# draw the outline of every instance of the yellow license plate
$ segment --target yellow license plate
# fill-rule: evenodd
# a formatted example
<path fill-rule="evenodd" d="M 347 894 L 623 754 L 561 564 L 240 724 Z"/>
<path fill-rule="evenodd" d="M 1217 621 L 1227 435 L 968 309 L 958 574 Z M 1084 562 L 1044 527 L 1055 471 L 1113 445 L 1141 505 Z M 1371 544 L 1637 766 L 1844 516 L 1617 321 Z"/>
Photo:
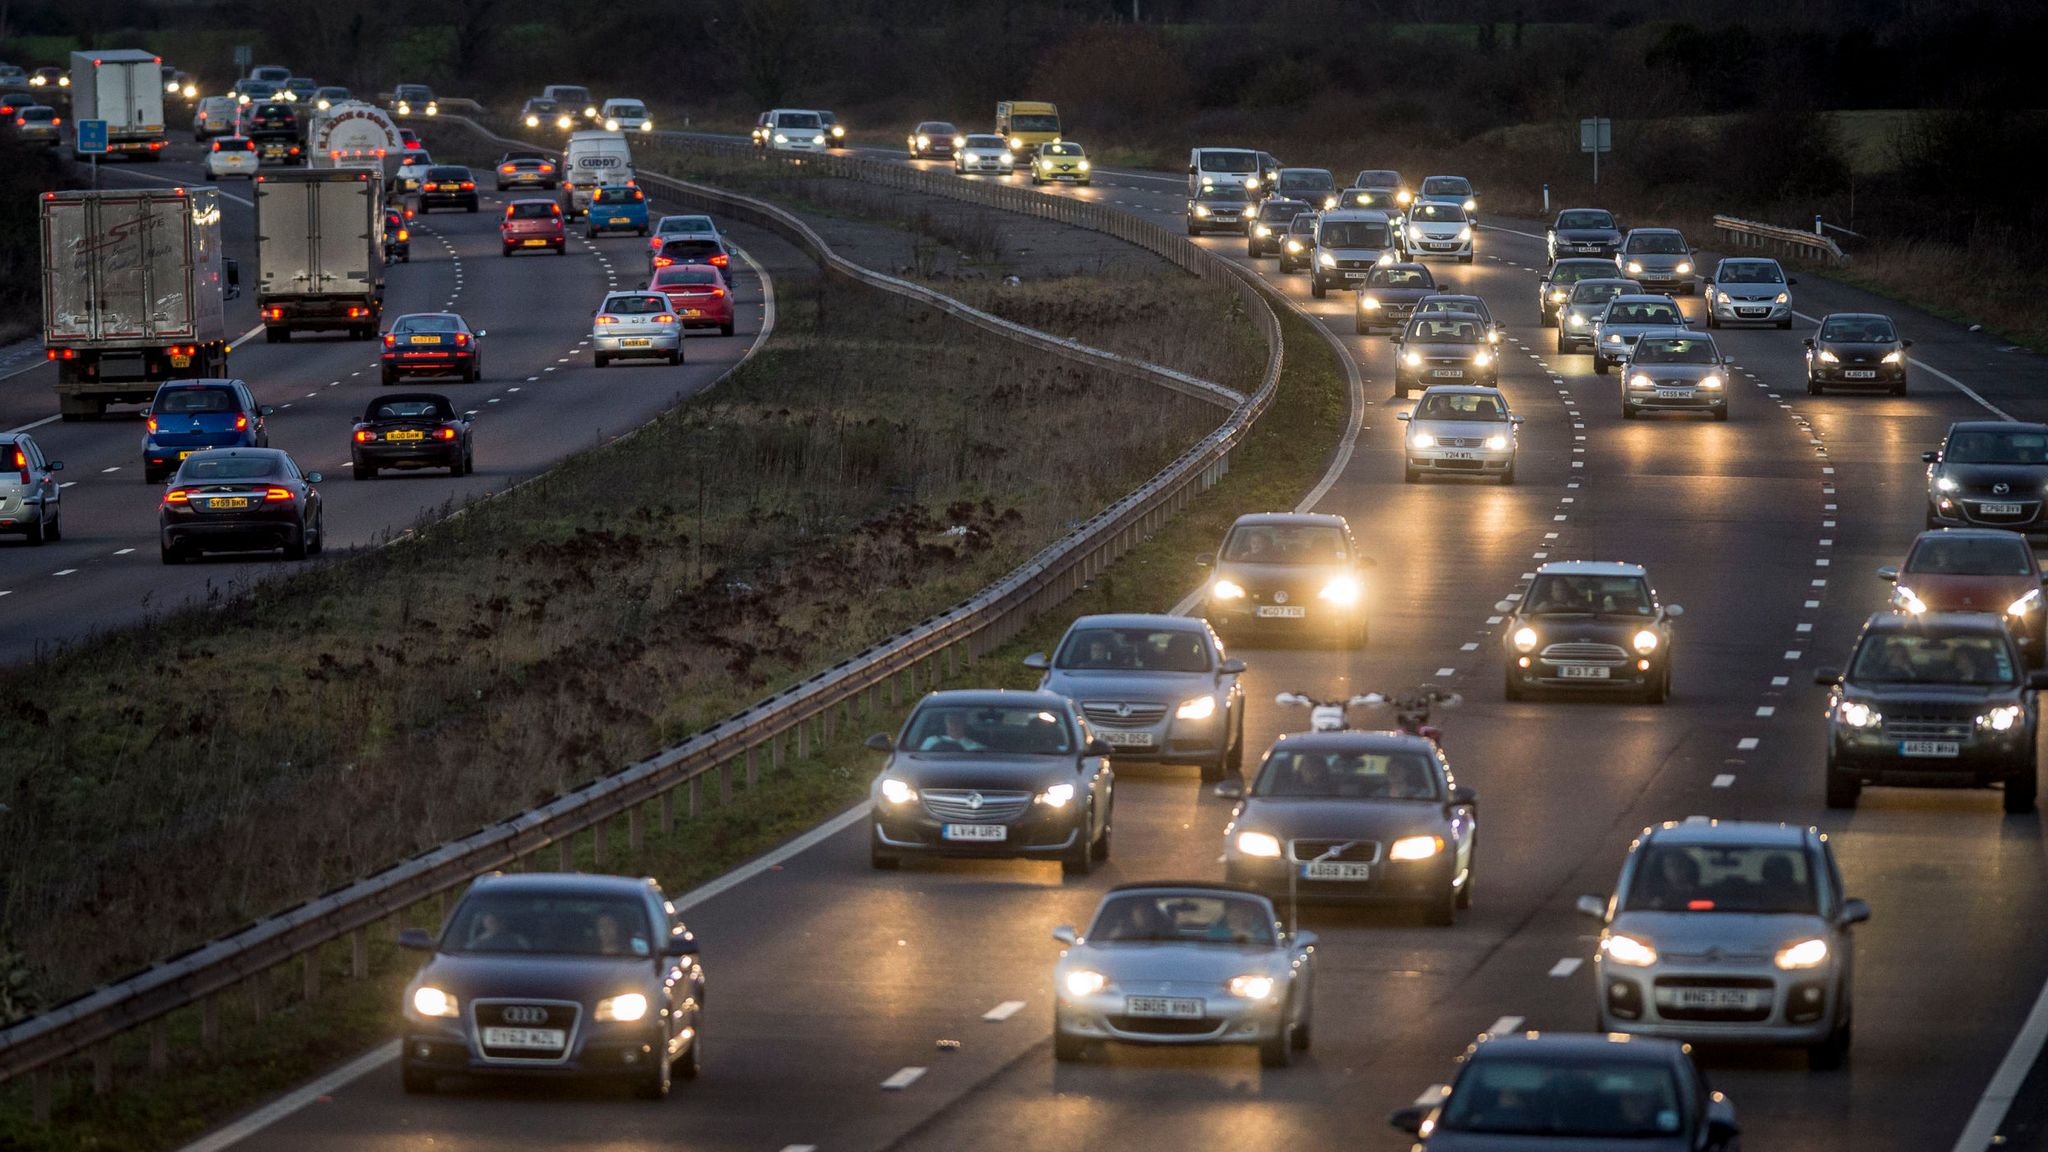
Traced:
<path fill-rule="evenodd" d="M 192 356 L 181 354 L 175 354 L 170 357 L 171 366 L 178 368 L 190 367 Z"/>
<path fill-rule="evenodd" d="M 397 430 L 385 434 L 385 439 L 393 441 L 416 441 L 425 439 L 425 432 L 418 430 Z"/>
<path fill-rule="evenodd" d="M 697 309 L 687 309 L 682 312 L 683 316 L 687 318 L 696 318 L 701 316 L 701 310 Z"/>
<path fill-rule="evenodd" d="M 621 345 L 625 347 L 647 347 L 651 346 L 651 338 L 626 338 L 621 340 Z"/>
<path fill-rule="evenodd" d="M 550 242 L 544 238 L 529 238 L 522 241 L 523 245 L 528 246 L 544 246 Z"/>
<path fill-rule="evenodd" d="M 245 509 L 251 506 L 252 502 L 251 498 L 245 497 L 227 497 L 225 498 L 210 498 L 207 502 L 208 509 Z"/>
<path fill-rule="evenodd" d="M 182 461 L 188 458 L 192 455 L 193 450 L 184 450 L 179 452 L 178 460 Z"/>
<path fill-rule="evenodd" d="M 630 223 L 630 217 L 616 216 L 608 218 L 608 223 L 613 224 L 626 224 Z"/>
<path fill-rule="evenodd" d="M 410 343 L 416 345 L 432 345 L 441 343 L 441 338 L 437 336 L 428 336 L 414 335 L 409 338 Z"/>

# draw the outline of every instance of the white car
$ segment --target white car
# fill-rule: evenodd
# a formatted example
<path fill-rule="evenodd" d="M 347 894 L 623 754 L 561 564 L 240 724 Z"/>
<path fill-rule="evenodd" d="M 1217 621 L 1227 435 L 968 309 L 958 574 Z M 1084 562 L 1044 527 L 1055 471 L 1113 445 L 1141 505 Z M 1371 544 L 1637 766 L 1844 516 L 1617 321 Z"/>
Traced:
<path fill-rule="evenodd" d="M 605 101 L 600 110 L 600 120 L 607 131 L 627 131 L 650 132 L 654 130 L 653 121 L 644 104 L 638 100 L 626 98 L 613 98 Z"/>
<path fill-rule="evenodd" d="M 669 297 L 660 292 L 636 290 L 609 293 L 593 316 L 592 341 L 595 367 L 603 368 L 615 360 L 637 358 L 662 359 L 671 366 L 684 363 L 684 328 Z"/>
<path fill-rule="evenodd" d="M 803 153 L 823 153 L 828 145 L 827 127 L 821 115 L 817 111 L 798 109 L 777 109 L 767 113 L 758 145 L 769 151 Z"/>
<path fill-rule="evenodd" d="M 260 166 L 260 154 L 254 141 L 245 136 L 231 135 L 215 139 L 204 160 L 204 168 L 210 178 L 218 179 L 230 176 L 254 178 Z"/>
<path fill-rule="evenodd" d="M 1406 214 L 1405 246 L 1411 259 L 1442 256 L 1453 256 L 1461 263 L 1471 263 L 1474 258 L 1474 231 L 1467 211 L 1460 205 L 1435 202 L 1416 202 Z"/>
<path fill-rule="evenodd" d="M 1793 322 L 1793 299 L 1789 289 L 1797 280 L 1788 278 L 1776 259 L 1765 257 L 1733 257 L 1722 260 L 1706 281 L 1705 296 L 1708 326 L 1712 328 L 1741 324 L 1769 325 L 1788 330 Z"/>
<path fill-rule="evenodd" d="M 192 133 L 195 142 L 201 142 L 209 138 L 233 134 L 238 123 L 240 105 L 233 96 L 210 96 L 200 99 L 195 108 L 192 124 Z"/>
<path fill-rule="evenodd" d="M 1396 419 L 1407 424 L 1404 479 L 1412 483 L 1429 474 L 1495 476 L 1503 486 L 1514 484 L 1520 417 L 1511 413 L 1506 396 L 1495 387 L 1450 385 L 1428 387 L 1412 411 L 1397 413 Z"/>
<path fill-rule="evenodd" d="M 401 192 L 414 192 L 418 190 L 425 178 L 427 172 L 434 164 L 430 156 L 423 150 L 416 150 L 408 153 L 398 169 L 395 178 L 397 190 Z"/>
<path fill-rule="evenodd" d="M 1015 171 L 1016 157 L 1001 137 L 990 134 L 972 134 L 965 137 L 954 158 L 955 172 L 961 174 L 983 172 L 1009 175 Z"/>

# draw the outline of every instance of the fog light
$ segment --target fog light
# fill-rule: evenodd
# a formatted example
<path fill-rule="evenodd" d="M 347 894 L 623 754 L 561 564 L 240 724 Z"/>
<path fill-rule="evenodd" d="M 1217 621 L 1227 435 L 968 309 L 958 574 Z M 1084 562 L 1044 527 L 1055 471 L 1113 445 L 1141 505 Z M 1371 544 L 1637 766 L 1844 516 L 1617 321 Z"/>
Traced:
<path fill-rule="evenodd" d="M 1517 667 L 1525 669 L 1530 668 L 1530 658 L 1526 656 L 1522 656 L 1517 658 Z"/>
<path fill-rule="evenodd" d="M 431 1046 L 425 1043 L 420 1043 L 415 1045 L 414 1056 L 419 1059 L 428 1059 L 431 1055 Z"/>
<path fill-rule="evenodd" d="M 1651 665 L 1647 659 L 1638 659 L 1637 666 L 1639 671 L 1647 671 Z"/>

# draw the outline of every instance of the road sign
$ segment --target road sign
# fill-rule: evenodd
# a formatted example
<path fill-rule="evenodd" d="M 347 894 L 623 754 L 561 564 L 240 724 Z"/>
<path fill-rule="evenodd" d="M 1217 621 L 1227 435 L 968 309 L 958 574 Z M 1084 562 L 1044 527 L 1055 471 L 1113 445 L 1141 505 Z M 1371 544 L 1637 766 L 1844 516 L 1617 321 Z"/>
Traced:
<path fill-rule="evenodd" d="M 237 45 L 233 50 L 234 64 L 239 75 L 246 75 L 253 61 L 253 50 L 251 45 Z"/>
<path fill-rule="evenodd" d="M 76 152 L 82 154 L 102 154 L 108 152 L 108 122 L 103 119 L 87 119 L 75 121 L 76 143 Z"/>
<path fill-rule="evenodd" d="M 1582 151 L 1593 155 L 1593 184 L 1598 183 L 1600 153 L 1612 152 L 1612 124 L 1609 118 L 1585 118 L 1580 120 L 1580 142 Z"/>

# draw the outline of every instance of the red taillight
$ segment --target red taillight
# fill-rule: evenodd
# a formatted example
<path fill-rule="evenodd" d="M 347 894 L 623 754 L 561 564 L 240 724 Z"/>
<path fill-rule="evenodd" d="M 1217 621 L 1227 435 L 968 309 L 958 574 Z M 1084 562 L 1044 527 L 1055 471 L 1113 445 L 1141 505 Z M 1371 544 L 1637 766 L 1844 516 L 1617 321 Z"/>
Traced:
<path fill-rule="evenodd" d="M 716 298 L 722 298 L 727 294 L 724 288 L 714 288 L 712 291 L 712 295 Z"/>
<path fill-rule="evenodd" d="M 467 346 L 471 340 L 467 333 L 457 333 L 455 342 L 459 346 Z"/>
<path fill-rule="evenodd" d="M 722 253 L 712 255 L 708 262 L 713 266 L 722 268 L 728 266 L 729 262 L 729 257 Z"/>
<path fill-rule="evenodd" d="M 540 166 L 539 171 L 544 174 L 552 173 L 555 170 L 553 165 L 544 163 Z"/>
<path fill-rule="evenodd" d="M 76 359 L 78 354 L 76 349 L 62 348 L 47 349 L 46 356 L 48 360 L 69 360 Z"/>
<path fill-rule="evenodd" d="M 262 310 L 262 314 L 265 319 L 273 320 L 282 319 L 284 315 L 284 310 L 282 307 L 274 306 Z"/>
<path fill-rule="evenodd" d="M 147 419 L 147 430 L 152 433 L 158 431 L 158 422 L 156 418 L 152 416 Z"/>
<path fill-rule="evenodd" d="M 173 489 L 166 492 L 163 497 L 163 503 L 168 504 L 189 502 L 189 490 L 179 489 Z"/>
<path fill-rule="evenodd" d="M 31 480 L 25 454 L 18 449 L 14 454 L 14 466 L 19 469 L 19 482 L 24 486 L 30 485 Z"/>
<path fill-rule="evenodd" d="M 395 346 L 396 340 L 395 335 L 387 333 L 383 338 L 384 345 L 387 347 Z"/>
<path fill-rule="evenodd" d="M 237 431 L 246 430 L 250 420 L 245 416 L 238 416 L 235 427 Z"/>
<path fill-rule="evenodd" d="M 655 317 L 655 323 L 673 323 L 677 318 L 672 314 L 662 314 Z"/>
<path fill-rule="evenodd" d="M 369 316 L 369 310 L 361 307 L 350 307 L 347 313 L 350 318 L 362 318 Z"/>
<path fill-rule="evenodd" d="M 26 119 L 17 117 L 15 121 L 16 128 L 26 127 Z"/>
<path fill-rule="evenodd" d="M 473 190 L 475 186 L 474 182 L 470 181 L 463 181 L 460 185 L 461 190 Z"/>
<path fill-rule="evenodd" d="M 454 429 L 445 427 L 437 430 L 436 434 L 436 438 L 441 440 L 450 441 L 456 439 L 456 433 Z"/>
<path fill-rule="evenodd" d="M 264 498 L 266 502 L 291 500 L 295 498 L 293 492 L 289 489 L 278 487 L 271 487 L 266 490 Z"/>
<path fill-rule="evenodd" d="M 355 440 L 360 443 L 373 441 L 375 437 L 375 433 L 367 430 L 357 430 L 354 435 Z"/>
<path fill-rule="evenodd" d="M 425 183 L 422 187 L 422 191 L 433 191 L 438 190 L 438 185 L 434 183 Z"/>
<path fill-rule="evenodd" d="M 662 268 L 671 266 L 675 263 L 674 259 L 663 256 L 656 256 L 653 261 L 654 268 Z"/>
<path fill-rule="evenodd" d="M 599 326 L 612 325 L 619 323 L 617 318 L 611 315 L 600 315 L 595 318 L 594 323 Z"/>
<path fill-rule="evenodd" d="M 513 174 L 516 170 L 516 166 L 511 164 L 501 165 L 500 172 L 506 174 Z"/>
<path fill-rule="evenodd" d="M 217 140 L 212 145 L 212 151 L 217 152 L 221 151 L 221 142 Z"/>

